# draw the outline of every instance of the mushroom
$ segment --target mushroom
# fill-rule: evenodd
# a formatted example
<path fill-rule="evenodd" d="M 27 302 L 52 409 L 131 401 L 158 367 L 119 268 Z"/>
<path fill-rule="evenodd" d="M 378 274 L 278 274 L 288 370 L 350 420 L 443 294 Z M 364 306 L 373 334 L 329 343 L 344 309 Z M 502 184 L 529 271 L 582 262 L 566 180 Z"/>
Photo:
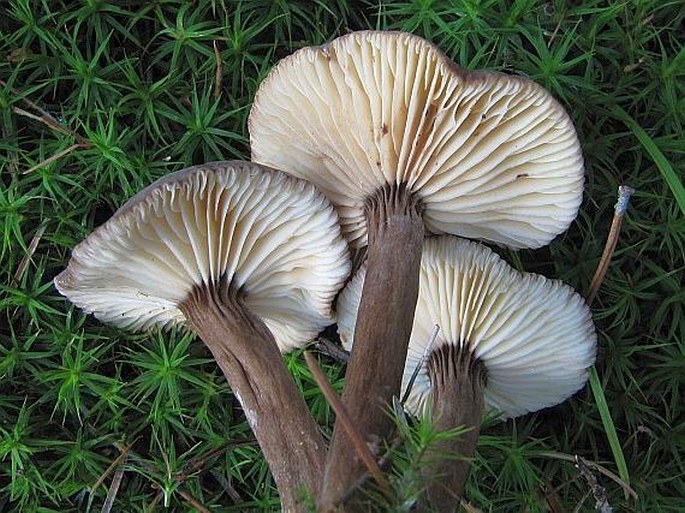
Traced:
<path fill-rule="evenodd" d="M 257 164 L 233 161 L 214 163 L 188 168 L 161 178 L 128 201 L 104 224 L 74 248 L 68 268 L 55 278 L 56 288 L 71 301 L 106 323 L 137 330 L 158 326 L 185 325 L 194 331 L 207 345 L 228 380 L 265 455 L 286 510 L 304 510 L 297 501 L 303 485 L 315 493 L 324 464 L 323 439 L 283 361 L 280 352 L 301 346 L 332 321 L 331 303 L 350 272 L 348 248 L 340 232 L 337 215 L 327 199 L 311 185 L 303 181 Z"/>
<path fill-rule="evenodd" d="M 465 426 L 471 430 L 461 438 L 436 441 L 427 453 L 428 465 L 425 473 L 429 497 L 437 511 L 454 511 L 458 507 L 478 436 L 481 415 L 485 409 L 496 412 L 503 418 L 518 416 L 560 403 L 584 386 L 588 378 L 588 369 L 595 362 L 596 336 L 589 308 L 582 297 L 565 284 L 536 274 L 517 272 L 487 247 L 451 236 L 427 238 L 422 255 L 419 293 L 403 378 L 403 390 L 410 386 L 406 408 L 415 415 L 430 415 L 437 432 Z M 356 313 L 360 303 L 365 270 L 362 266 L 338 298 L 338 326 L 343 345 L 349 350 L 353 344 Z M 433 343 L 429 345 L 433 328 L 437 324 L 440 329 Z"/>
<path fill-rule="evenodd" d="M 368 269 L 356 331 L 357 342 L 347 372 L 343 401 L 369 443 L 386 435 L 392 425 L 385 412 L 392 395 L 398 393 L 417 294 L 419 265 L 424 231 L 482 239 L 515 248 L 544 246 L 571 224 L 581 203 L 584 176 L 583 161 L 575 130 L 563 107 L 540 86 L 524 78 L 489 72 L 468 72 L 458 68 L 428 41 L 407 33 L 363 31 L 345 35 L 324 46 L 304 48 L 279 62 L 260 86 L 248 119 L 253 160 L 311 181 L 334 203 L 340 216 L 343 232 L 355 250 L 368 243 Z M 327 462 L 323 502 L 332 503 L 356 482 L 363 468 L 344 440 L 344 432 L 336 425 Z"/>

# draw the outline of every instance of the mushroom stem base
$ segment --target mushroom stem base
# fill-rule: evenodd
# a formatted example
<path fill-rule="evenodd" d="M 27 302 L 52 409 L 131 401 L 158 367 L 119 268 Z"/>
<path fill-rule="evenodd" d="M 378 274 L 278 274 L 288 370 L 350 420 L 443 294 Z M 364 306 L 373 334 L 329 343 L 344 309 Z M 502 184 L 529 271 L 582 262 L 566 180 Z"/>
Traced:
<path fill-rule="evenodd" d="M 430 445 L 425 454 L 426 463 L 422 472 L 430 502 L 436 512 L 443 513 L 458 511 L 470 468 L 470 462 L 475 453 L 484 403 L 483 391 L 486 379 L 485 369 L 479 361 L 475 360 L 469 351 L 452 345 L 444 345 L 431 353 L 428 363 L 428 372 L 432 387 L 431 415 L 433 427 L 438 434 L 461 426 L 468 430 L 460 435 L 437 440 Z"/>
<path fill-rule="evenodd" d="M 284 511 L 308 511 L 302 501 L 308 490 L 311 495 L 316 493 L 324 466 L 325 446 L 321 435 L 302 397 L 284 363 L 273 336 L 264 323 L 243 307 L 237 294 L 229 285 L 213 287 L 196 286 L 180 306 L 190 326 L 201 338 L 210 350 L 239 401 L 268 463 L 278 489 Z"/>
<path fill-rule="evenodd" d="M 393 421 L 387 412 L 393 395 L 399 395 L 400 386 L 418 293 L 419 271 L 424 232 L 419 203 L 404 186 L 383 188 L 368 200 L 366 211 L 368 235 L 367 269 L 355 329 L 355 341 L 346 375 L 343 401 L 360 434 L 370 446 L 382 449 L 382 442 L 390 433 Z M 354 499 L 342 506 L 338 503 L 359 480 L 366 470 L 361 461 L 351 448 L 351 444 L 340 423 L 336 422 L 328 456 L 319 510 L 324 511 L 366 511 Z"/>

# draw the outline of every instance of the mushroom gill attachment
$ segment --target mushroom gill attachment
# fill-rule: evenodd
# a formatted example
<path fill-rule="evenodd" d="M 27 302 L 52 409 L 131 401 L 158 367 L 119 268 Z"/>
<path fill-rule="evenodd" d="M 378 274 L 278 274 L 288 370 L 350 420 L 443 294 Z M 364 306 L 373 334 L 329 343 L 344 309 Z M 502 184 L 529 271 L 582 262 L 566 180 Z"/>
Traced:
<path fill-rule="evenodd" d="M 305 511 L 300 501 L 303 487 L 315 494 L 324 463 L 325 443 L 283 361 L 280 353 L 308 342 L 319 330 L 331 323 L 331 303 L 348 275 L 351 266 L 347 246 L 341 234 L 336 213 L 326 198 L 307 182 L 257 164 L 233 161 L 212 163 L 169 174 L 136 195 L 74 249 L 68 267 L 54 280 L 58 290 L 77 305 L 104 321 L 125 328 L 142 330 L 156 326 L 185 325 L 199 335 L 212 353 L 240 403 L 270 466 L 285 511 Z"/>
<path fill-rule="evenodd" d="M 483 409 L 495 412 L 503 418 L 518 416 L 560 403 L 584 386 L 596 352 L 596 336 L 589 308 L 581 296 L 561 282 L 535 274 L 517 272 L 487 247 L 451 236 L 427 238 L 422 256 L 418 298 L 403 377 L 404 390 L 417 366 L 421 365 L 406 401 L 407 410 L 418 416 L 430 415 L 438 432 L 464 425 L 472 430 L 452 445 L 439 442 L 427 455 L 436 457 L 428 466 L 429 497 L 438 511 L 452 511 L 462 493 L 469 463 L 452 459 L 446 461 L 445 456 L 472 458 Z M 338 327 L 343 344 L 348 350 L 353 346 L 355 318 L 360 299 L 365 270 L 363 266 L 342 292 L 338 300 Z M 435 324 L 440 327 L 437 338 L 428 349 Z"/>

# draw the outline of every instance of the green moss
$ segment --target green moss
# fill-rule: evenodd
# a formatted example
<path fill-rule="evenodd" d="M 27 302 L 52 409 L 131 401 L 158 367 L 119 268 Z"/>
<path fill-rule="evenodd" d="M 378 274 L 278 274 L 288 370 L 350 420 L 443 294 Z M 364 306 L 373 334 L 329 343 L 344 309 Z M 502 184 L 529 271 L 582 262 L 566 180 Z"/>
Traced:
<path fill-rule="evenodd" d="M 70 249 L 134 193 L 167 172 L 209 160 L 249 157 L 246 117 L 258 84 L 277 60 L 302 46 L 322 43 L 350 30 L 370 28 L 410 30 L 435 42 L 460 65 L 525 74 L 548 87 L 565 106 L 576 124 L 586 157 L 586 197 L 578 220 L 547 249 L 504 255 L 518 267 L 562 279 L 584 292 L 603 248 L 619 184 L 628 183 L 637 190 L 625 221 L 618 248 L 593 309 L 600 338 L 597 372 L 616 435 L 607 430 L 589 390 L 557 408 L 484 428 L 466 495 L 481 510 L 542 511 L 554 500 L 566 510 L 594 508 L 589 486 L 567 456 L 579 455 L 615 474 L 626 473 L 639 499 L 626 498 L 622 487 L 603 473 L 594 472 L 615 510 L 676 511 L 685 495 L 685 325 L 682 293 L 685 227 L 683 207 L 685 60 L 682 2 L 653 0 L 637 2 L 490 0 L 388 2 L 220 0 L 188 3 L 178 0 L 149 2 L 10 0 L 0 8 L 0 388 L 0 511 L 81 511 L 113 500 L 112 511 L 143 511 L 155 505 L 187 512 L 190 498 L 218 511 L 273 510 L 279 505 L 275 488 L 236 401 L 205 348 L 178 332 L 142 337 L 103 326 L 66 302 L 52 286 L 52 279 L 67 263 Z M 428 427 L 397 418 L 405 443 L 394 448 L 392 477 L 397 496 L 391 509 L 407 511 L 420 494 L 416 468 L 431 434 Z M 286 360 L 325 432 L 331 429 L 331 413 L 298 354 Z M 325 368 L 340 389 L 341 367 L 329 361 Z M 217 85 L 215 45 L 222 63 L 221 82 Z M 626 470 L 618 469 L 617 447 L 625 458 Z M 52 118 L 52 126 L 26 114 Z"/>

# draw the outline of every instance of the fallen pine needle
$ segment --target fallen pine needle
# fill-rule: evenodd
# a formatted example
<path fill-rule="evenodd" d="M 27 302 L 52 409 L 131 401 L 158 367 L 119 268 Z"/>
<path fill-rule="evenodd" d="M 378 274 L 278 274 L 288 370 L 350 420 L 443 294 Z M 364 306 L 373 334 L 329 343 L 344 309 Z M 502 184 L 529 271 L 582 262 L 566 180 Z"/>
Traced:
<path fill-rule="evenodd" d="M 177 491 L 178 491 L 179 495 L 189 503 L 196 509 L 202 513 L 213 513 L 209 509 L 204 506 L 196 499 L 186 491 L 179 487 Z"/>
<path fill-rule="evenodd" d="M 619 485 L 631 496 L 635 499 L 637 499 L 638 495 L 632 487 L 618 476 L 603 466 L 599 464 L 581 457 L 552 451 L 542 451 L 534 453 L 538 456 L 550 458 L 576 463 L 578 458 L 588 467 L 604 475 Z"/>
<path fill-rule="evenodd" d="M 124 460 L 122 460 L 114 475 L 105 501 L 101 510 L 101 513 L 110 513 L 114 504 L 115 499 L 118 492 L 120 488 L 122 482 L 125 469 L 124 464 L 127 454 L 124 455 Z"/>
<path fill-rule="evenodd" d="M 18 284 L 20 283 L 31 259 L 36 250 L 39 243 L 46 229 L 46 225 L 42 224 L 37 229 L 27 249 L 27 253 L 23 257 L 13 277 L 13 283 Z"/>
<path fill-rule="evenodd" d="M 72 152 L 73 150 L 81 148 L 87 148 L 91 145 L 82 143 L 76 143 L 63 150 L 41 162 L 27 170 L 23 172 L 24 175 L 29 174 L 37 170 L 42 168 L 55 161 Z"/>
<path fill-rule="evenodd" d="M 408 384 L 401 400 L 401 404 L 404 405 L 408 399 L 416 379 L 419 373 L 427 359 L 430 352 L 440 330 L 439 325 L 435 324 L 427 345 L 409 380 Z"/>
<path fill-rule="evenodd" d="M 588 304 L 592 304 L 604 278 L 618 241 L 618 238 L 631 195 L 634 193 L 634 189 L 626 185 L 621 185 L 618 190 L 618 200 L 615 206 L 615 212 L 605 246 L 603 252 L 586 296 L 586 300 Z"/>
<path fill-rule="evenodd" d="M 217 99 L 221 96 L 222 87 L 223 69 L 223 63 L 218 46 L 215 39 L 213 42 L 213 47 L 215 59 L 216 66 L 214 88 L 214 98 Z"/>

